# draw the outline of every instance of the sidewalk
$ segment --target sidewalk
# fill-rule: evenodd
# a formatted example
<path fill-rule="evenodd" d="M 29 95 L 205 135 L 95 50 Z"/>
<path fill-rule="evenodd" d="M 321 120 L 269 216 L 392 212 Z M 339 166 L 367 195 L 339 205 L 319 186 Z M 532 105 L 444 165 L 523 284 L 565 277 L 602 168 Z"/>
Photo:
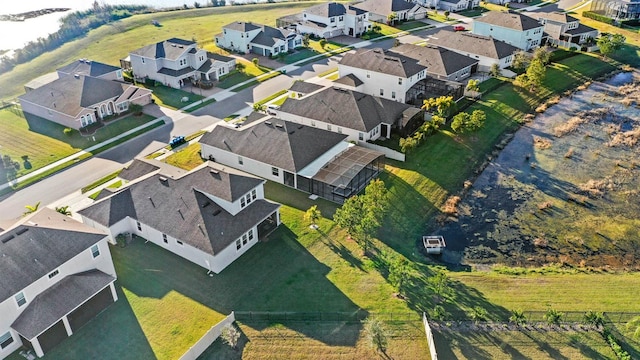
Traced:
<path fill-rule="evenodd" d="M 193 107 L 197 106 L 206 101 L 213 99 L 218 102 L 233 96 L 236 94 L 233 90 L 277 72 L 282 73 L 289 73 L 313 61 L 332 57 L 338 54 L 352 49 L 364 47 L 372 44 L 374 41 L 367 40 L 356 43 L 352 45 L 333 50 L 327 53 L 319 54 L 299 61 L 295 63 L 286 65 L 261 75 L 237 84 L 229 88 L 216 93 L 196 102 L 190 104 L 178 110 L 173 110 L 159 107 L 155 108 L 145 109 L 145 113 L 159 117 L 154 120 L 119 135 L 103 142 L 94 145 L 57 161 L 18 178 L 10 182 L 0 184 L 0 192 L 18 184 L 52 170 L 69 162 L 74 161 L 78 161 L 81 157 L 121 139 L 131 134 L 146 128 L 161 121 L 168 123 L 177 121 L 190 115 L 183 112 Z M 433 27 L 433 25 L 425 25 L 425 26 L 377 38 L 376 41 L 403 36 L 413 32 L 428 29 Z M 442 23 L 442 27 L 449 24 Z"/>

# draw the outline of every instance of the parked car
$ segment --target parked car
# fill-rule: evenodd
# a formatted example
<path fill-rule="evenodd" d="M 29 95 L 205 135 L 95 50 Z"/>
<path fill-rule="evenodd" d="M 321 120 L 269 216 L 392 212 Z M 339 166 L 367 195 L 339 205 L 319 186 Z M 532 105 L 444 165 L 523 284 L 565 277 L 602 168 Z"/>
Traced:
<path fill-rule="evenodd" d="M 174 148 L 186 142 L 186 140 L 184 136 L 175 136 L 170 140 L 169 145 L 173 148 Z"/>
<path fill-rule="evenodd" d="M 454 27 L 453 25 L 453 30 L 456 31 L 464 31 L 467 29 L 462 25 L 455 25 Z"/>

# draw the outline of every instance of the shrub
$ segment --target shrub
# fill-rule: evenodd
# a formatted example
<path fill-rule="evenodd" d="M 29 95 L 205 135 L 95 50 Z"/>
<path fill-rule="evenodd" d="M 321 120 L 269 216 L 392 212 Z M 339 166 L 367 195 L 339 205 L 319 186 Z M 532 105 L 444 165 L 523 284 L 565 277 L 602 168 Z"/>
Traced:
<path fill-rule="evenodd" d="M 72 129 L 67 127 L 68 128 L 64 128 L 63 133 L 67 136 L 71 136 L 73 131 Z"/>
<path fill-rule="evenodd" d="M 584 17 L 588 18 L 608 24 L 613 25 L 614 25 L 614 21 L 613 19 L 597 13 L 590 11 L 583 11 L 582 14 Z"/>

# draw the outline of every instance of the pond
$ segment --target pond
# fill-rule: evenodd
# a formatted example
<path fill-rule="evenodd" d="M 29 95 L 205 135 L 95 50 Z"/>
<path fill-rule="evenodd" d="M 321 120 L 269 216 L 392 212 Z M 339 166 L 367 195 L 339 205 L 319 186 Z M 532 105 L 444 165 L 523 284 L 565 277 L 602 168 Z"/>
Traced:
<path fill-rule="evenodd" d="M 640 99 L 640 75 L 633 73 L 620 73 L 604 83 L 595 82 L 588 88 L 563 99 L 520 129 L 506 147 L 486 168 L 468 190 L 458 207 L 458 218 L 450 218 L 439 231 L 447 240 L 448 250 L 443 259 L 448 262 L 481 263 L 489 264 L 500 263 L 521 266 L 536 266 L 553 263 L 600 267 L 639 268 L 640 262 L 640 111 L 637 104 Z"/>

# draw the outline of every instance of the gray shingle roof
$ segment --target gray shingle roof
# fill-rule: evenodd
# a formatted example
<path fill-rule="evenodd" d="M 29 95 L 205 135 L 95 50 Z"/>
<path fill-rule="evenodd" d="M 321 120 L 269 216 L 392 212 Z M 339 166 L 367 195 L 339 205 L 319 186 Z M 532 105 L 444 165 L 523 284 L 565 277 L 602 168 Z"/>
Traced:
<path fill-rule="evenodd" d="M 360 15 L 365 13 L 366 11 L 357 8 L 349 5 L 345 6 L 346 5 L 339 3 L 331 2 L 314 6 L 307 8 L 304 12 L 315 15 L 325 17 L 333 17 L 348 14 Z"/>
<path fill-rule="evenodd" d="M 7 230 L 0 235 L 0 302 L 14 295 L 35 281 L 46 275 L 75 256 L 79 254 L 106 237 L 102 232 L 82 224 L 68 217 L 45 207 L 32 217 L 24 219 L 21 224 Z"/>
<path fill-rule="evenodd" d="M 397 12 L 411 10 L 415 5 L 414 3 L 404 0 L 366 0 L 366 1 L 352 5 L 355 7 L 371 13 L 387 16 L 393 12 Z"/>
<path fill-rule="evenodd" d="M 132 85 L 109 80 L 80 75 L 79 77 L 71 76 L 64 76 L 48 84 L 44 85 L 25 94 L 18 98 L 68 115 L 76 118 L 83 110 L 101 102 L 111 99 L 115 99 L 121 96 Z"/>
<path fill-rule="evenodd" d="M 367 49 L 359 49 L 354 53 L 346 53 L 338 64 L 387 74 L 400 77 L 407 78 L 416 74 L 425 69 L 423 65 L 418 64 L 416 60 L 407 57 L 390 51 L 385 51 L 381 48 Z"/>
<path fill-rule="evenodd" d="M 259 24 L 255 24 L 251 22 L 247 22 L 238 21 L 231 23 L 230 23 L 222 27 L 229 29 L 243 32 L 247 32 L 253 30 L 259 29 L 262 26 Z"/>
<path fill-rule="evenodd" d="M 158 69 L 158 73 L 174 77 L 178 77 L 186 75 L 194 71 L 195 71 L 195 69 L 191 67 L 187 67 L 179 70 L 170 69 L 164 67 L 159 70 Z"/>
<path fill-rule="evenodd" d="M 364 132 L 368 132 L 382 123 L 394 124 L 397 119 L 401 118 L 403 112 L 412 106 L 398 102 L 373 96 L 355 91 L 337 88 L 328 88 L 324 90 L 300 99 L 288 98 L 282 105 L 279 111 L 309 118 L 350 129 Z"/>
<path fill-rule="evenodd" d="M 318 128 L 306 126 L 278 119 L 270 119 L 271 125 L 263 122 L 237 130 L 223 126 L 218 126 L 201 138 L 200 142 L 224 150 L 232 152 L 237 155 L 252 159 L 295 173 L 301 170 L 313 161 L 328 151 L 346 138 L 346 135 L 336 133 Z"/>
<path fill-rule="evenodd" d="M 140 48 L 130 52 L 132 54 L 154 59 L 165 58 L 171 60 L 175 60 L 188 51 L 187 48 L 195 43 L 195 42 L 187 40 L 175 38 L 170 39 L 153 44 Z"/>
<path fill-rule="evenodd" d="M 210 254 L 215 255 L 232 243 L 242 234 L 274 212 L 280 206 L 264 200 L 255 200 L 234 216 L 209 199 L 208 194 L 231 202 L 236 200 L 265 181 L 249 175 L 241 175 L 236 172 L 213 171 L 210 167 L 205 166 L 176 179 L 168 178 L 159 173 L 134 183 L 115 194 L 80 211 L 80 214 L 105 226 L 110 226 L 128 216 L 159 231 Z"/>
<path fill-rule="evenodd" d="M 65 74 L 71 75 L 75 74 L 86 75 L 94 77 L 98 77 L 121 69 L 115 66 L 110 65 L 94 61 L 88 60 L 79 60 L 60 68 L 56 70 L 59 72 Z"/>
<path fill-rule="evenodd" d="M 565 31 L 566 34 L 575 35 L 577 35 L 591 32 L 595 31 L 599 31 L 596 29 L 582 24 L 578 24 L 578 27 L 574 29 L 568 30 Z"/>
<path fill-rule="evenodd" d="M 117 279 L 98 270 L 91 270 L 67 276 L 34 298 L 27 307 L 13 323 L 11 327 L 27 339 L 32 339 L 53 325 L 64 316 L 82 304 L 111 283 Z"/>
<path fill-rule="evenodd" d="M 567 23 L 577 21 L 579 20 L 565 13 L 555 11 L 550 13 L 544 12 L 531 12 L 526 14 L 535 19 L 540 19 L 542 18 L 557 22 L 563 23 Z"/>
<path fill-rule="evenodd" d="M 436 74 L 445 77 L 479 62 L 480 61 L 444 48 L 433 46 L 419 46 L 411 44 L 403 44 L 393 48 L 393 51 L 414 59 L 418 60 L 420 64 L 426 66 L 428 73 Z"/>
<path fill-rule="evenodd" d="M 323 88 L 323 86 L 316 84 L 298 80 L 293 82 L 289 89 L 291 91 L 306 94 L 319 90 Z"/>
<path fill-rule="evenodd" d="M 544 26 L 536 20 L 523 14 L 514 12 L 491 11 L 486 13 L 482 16 L 474 19 L 474 21 L 512 29 L 514 30 L 525 31 Z"/>
<path fill-rule="evenodd" d="M 143 176 L 151 173 L 160 169 L 159 167 L 142 160 L 138 159 L 134 159 L 132 163 L 121 171 L 118 176 L 122 179 L 129 181 L 137 179 Z"/>
<path fill-rule="evenodd" d="M 428 43 L 453 50 L 462 53 L 466 53 L 478 55 L 494 59 L 501 59 L 511 55 L 519 49 L 505 42 L 486 36 L 460 32 L 456 32 L 441 30 L 430 38 Z"/>
<path fill-rule="evenodd" d="M 336 83 L 345 85 L 356 88 L 357 87 L 363 84 L 363 83 L 358 77 L 353 74 L 348 74 L 334 81 Z"/>

